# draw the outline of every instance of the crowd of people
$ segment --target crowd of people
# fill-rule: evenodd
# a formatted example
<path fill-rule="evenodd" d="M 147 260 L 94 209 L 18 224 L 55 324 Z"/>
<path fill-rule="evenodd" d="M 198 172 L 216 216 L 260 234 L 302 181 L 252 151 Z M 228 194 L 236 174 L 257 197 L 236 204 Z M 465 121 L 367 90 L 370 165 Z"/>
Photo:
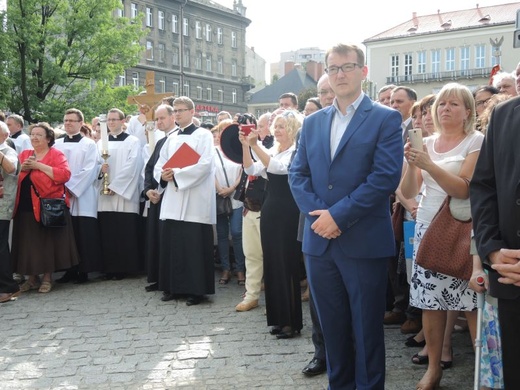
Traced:
<path fill-rule="evenodd" d="M 246 291 L 234 310 L 244 312 L 257 308 L 264 288 L 268 331 L 279 340 L 297 337 L 303 328 L 302 301 L 309 300 L 314 356 L 301 372 L 309 376 L 328 373 L 330 389 L 384 389 L 385 373 L 384 325 L 399 324 L 407 346 L 421 349 L 411 357 L 411 363 L 428 365 L 416 389 L 427 390 L 439 388 L 443 371 L 453 366 L 452 332 L 463 313 L 473 341 L 477 338 L 477 294 L 489 290 L 485 311 L 484 342 L 480 380 L 482 388 L 520 388 L 515 372 L 517 338 L 514 333 L 519 322 L 519 241 L 514 216 L 518 204 L 514 129 L 520 120 L 517 116 L 520 64 L 516 71 L 495 74 L 494 83 L 471 90 L 460 83 L 446 83 L 439 92 L 421 97 L 409 86 L 387 85 L 380 89 L 376 102 L 363 93 L 362 85 L 368 71 L 363 51 L 355 45 L 339 44 L 326 51 L 326 72 L 317 82 L 317 97 L 309 98 L 300 113 L 296 94 L 288 92 L 279 96 L 279 109 L 262 115 L 219 113 L 215 123 L 198 123 L 193 101 L 187 96 L 165 98 L 154 110 L 154 128 L 147 127 L 144 113 L 128 118 L 117 108 L 109 109 L 105 120 L 96 116 L 88 126 L 80 109 L 65 110 L 61 135 L 46 122 L 32 124 L 25 132 L 23 116 L 12 114 L 0 122 L 0 302 L 7 302 L 32 290 L 48 294 L 57 283 L 86 283 L 93 272 L 101 273 L 106 280 L 120 280 L 130 275 L 147 275 L 146 291 L 160 291 L 162 301 L 185 299 L 188 306 L 198 305 L 215 292 L 215 253 L 222 270 L 217 284 L 226 285 L 234 278 Z M 469 280 L 422 267 L 416 256 L 439 209 L 448 195 L 472 209 L 474 232 L 473 273 Z M 61 198 L 66 202 L 65 226 L 53 229 L 41 225 L 41 198 Z M 411 146 L 409 130 L 419 128 L 423 147 Z M 301 283 L 306 278 L 308 289 L 302 296 Z M 65 271 L 58 280 L 51 280 L 58 271 Z M 410 237 L 414 248 L 406 249 Z"/>

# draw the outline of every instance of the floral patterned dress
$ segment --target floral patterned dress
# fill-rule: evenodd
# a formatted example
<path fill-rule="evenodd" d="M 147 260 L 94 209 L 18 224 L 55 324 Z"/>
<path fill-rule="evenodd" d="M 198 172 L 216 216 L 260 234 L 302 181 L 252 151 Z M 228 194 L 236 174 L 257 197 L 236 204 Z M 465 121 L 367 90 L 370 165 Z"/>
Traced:
<path fill-rule="evenodd" d="M 419 204 L 415 230 L 412 274 L 410 292 L 410 305 L 421 309 L 436 310 L 473 311 L 476 306 L 476 293 L 468 287 L 469 282 L 444 274 L 426 269 L 417 264 L 415 259 L 418 247 L 425 232 L 447 194 L 425 170 L 421 171 L 424 185 L 423 195 Z M 439 136 L 438 133 L 424 139 L 431 160 L 443 169 L 457 175 L 467 155 L 474 152 L 479 151 L 484 137 L 481 132 L 473 132 L 465 137 L 460 143 L 448 152 L 440 153 L 435 150 L 435 142 Z"/>

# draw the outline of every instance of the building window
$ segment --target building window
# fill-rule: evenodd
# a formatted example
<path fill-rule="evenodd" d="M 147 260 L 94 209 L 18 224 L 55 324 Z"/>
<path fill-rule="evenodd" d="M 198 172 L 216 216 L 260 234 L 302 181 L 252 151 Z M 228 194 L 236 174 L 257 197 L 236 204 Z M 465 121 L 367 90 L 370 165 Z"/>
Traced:
<path fill-rule="evenodd" d="M 182 31 L 183 36 L 188 36 L 189 34 L 189 25 L 188 18 L 183 18 L 183 33 Z"/>
<path fill-rule="evenodd" d="M 223 74 L 223 59 L 222 57 L 218 57 L 217 62 L 217 73 L 219 74 Z"/>
<path fill-rule="evenodd" d="M 165 60 L 165 46 L 163 43 L 159 43 L 158 46 L 158 61 L 160 62 L 164 62 Z"/>
<path fill-rule="evenodd" d="M 413 58 L 412 54 L 405 54 L 404 59 L 405 63 L 404 64 L 404 70 L 405 80 L 409 81 L 411 80 L 411 76 L 413 72 Z"/>
<path fill-rule="evenodd" d="M 138 89 L 139 87 L 139 73 L 137 72 L 133 72 L 132 75 L 132 80 L 134 89 Z"/>
<path fill-rule="evenodd" d="M 237 36 L 236 32 L 233 31 L 231 34 L 231 47 L 233 48 L 237 48 Z"/>
<path fill-rule="evenodd" d="M 455 49 L 453 48 L 447 48 L 445 53 L 446 57 L 445 64 L 445 70 L 448 71 L 454 71 L 455 69 Z"/>
<path fill-rule="evenodd" d="M 391 75 L 393 82 L 396 82 L 399 74 L 399 56 L 397 55 L 392 55 L 391 58 Z"/>
<path fill-rule="evenodd" d="M 235 77 L 237 76 L 237 62 L 236 60 L 232 60 L 231 69 L 231 75 Z"/>
<path fill-rule="evenodd" d="M 462 47 L 460 50 L 460 71 L 461 69 L 463 75 L 467 75 L 468 72 L 470 68 L 470 47 L 466 46 L 467 47 Z"/>
<path fill-rule="evenodd" d="M 196 39 L 202 39 L 202 28 L 201 23 L 200 21 L 196 21 L 195 28 L 195 33 Z"/>
<path fill-rule="evenodd" d="M 160 93 L 165 93 L 166 91 L 166 86 L 165 88 L 166 81 L 166 77 L 164 76 L 159 80 L 160 86 Z"/>
<path fill-rule="evenodd" d="M 222 27 L 218 27 L 217 30 L 217 41 L 219 45 L 223 44 L 223 29 Z"/>
<path fill-rule="evenodd" d="M 208 101 L 212 101 L 212 89 L 211 87 L 207 87 L 207 99 Z"/>
<path fill-rule="evenodd" d="M 417 72 L 418 74 L 422 74 L 426 73 L 426 53 L 425 51 L 421 51 L 417 53 Z"/>
<path fill-rule="evenodd" d="M 161 30 L 165 30 L 165 15 L 164 11 L 158 11 L 158 28 Z"/>
<path fill-rule="evenodd" d="M 222 89 L 219 89 L 218 92 L 218 100 L 219 102 L 223 102 L 224 100 L 224 94 Z"/>
<path fill-rule="evenodd" d="M 183 92 L 184 96 L 190 97 L 190 87 L 189 82 L 185 82 L 183 89 Z"/>
<path fill-rule="evenodd" d="M 119 86 L 123 86 L 126 85 L 126 75 L 124 71 L 123 74 L 119 75 L 119 80 L 118 84 Z"/>
<path fill-rule="evenodd" d="M 200 70 L 202 69 L 202 54 L 201 52 L 197 52 L 196 54 L 195 65 L 195 69 Z"/>
<path fill-rule="evenodd" d="M 121 3 L 120 8 L 117 9 L 117 16 L 119 17 L 123 17 L 125 16 L 124 9 L 124 0 L 121 0 Z"/>
<path fill-rule="evenodd" d="M 202 100 L 203 99 L 202 92 L 202 86 L 197 86 L 197 98 L 198 100 Z"/>
<path fill-rule="evenodd" d="M 178 66 L 179 64 L 179 48 L 177 47 L 173 47 L 172 52 L 172 65 Z"/>
<path fill-rule="evenodd" d="M 190 50 L 186 48 L 184 49 L 183 62 L 183 66 L 186 67 L 190 67 Z"/>
<path fill-rule="evenodd" d="M 485 45 L 477 45 L 475 48 L 475 67 L 478 68 L 484 68 L 485 66 Z"/>
<path fill-rule="evenodd" d="M 153 44 L 151 41 L 147 41 L 146 44 L 146 59 L 148 60 L 152 60 L 154 59 L 153 52 Z"/>
<path fill-rule="evenodd" d="M 232 91 L 232 103 L 236 104 L 237 102 L 237 92 L 236 88 L 233 88 Z"/>
<path fill-rule="evenodd" d="M 178 33 L 178 16 L 174 14 L 172 14 L 172 33 Z"/>
<path fill-rule="evenodd" d="M 206 71 L 211 72 L 212 70 L 212 58 L 211 54 L 207 54 L 206 57 Z"/>
<path fill-rule="evenodd" d="M 205 33 L 207 43 L 212 41 L 212 28 L 210 24 L 206 24 L 206 28 Z"/>
<path fill-rule="evenodd" d="M 153 17 L 152 10 L 150 7 L 146 7 L 146 26 L 149 27 L 153 27 Z"/>
<path fill-rule="evenodd" d="M 131 18 L 134 19 L 137 17 L 138 13 L 138 7 L 136 3 L 131 3 Z"/>
<path fill-rule="evenodd" d="M 438 74 L 440 71 L 440 64 L 441 58 L 440 60 L 441 54 L 440 56 L 441 53 L 439 49 L 436 49 L 431 51 L 431 67 L 432 67 L 431 71 L 434 76 L 438 76 Z"/>
<path fill-rule="evenodd" d="M 174 96 L 178 96 L 179 94 L 179 86 L 178 82 L 173 82 L 172 85 L 172 91 Z"/>

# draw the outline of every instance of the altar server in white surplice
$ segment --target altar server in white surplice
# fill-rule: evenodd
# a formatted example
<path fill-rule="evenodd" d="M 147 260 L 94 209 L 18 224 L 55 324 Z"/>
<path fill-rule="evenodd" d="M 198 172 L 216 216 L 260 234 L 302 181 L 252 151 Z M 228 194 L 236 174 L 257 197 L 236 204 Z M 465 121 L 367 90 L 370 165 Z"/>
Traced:
<path fill-rule="evenodd" d="M 174 100 L 173 113 L 180 130 L 167 138 L 154 169 L 154 177 L 160 185 L 158 191 L 163 192 L 160 218 L 163 222 L 160 227 L 162 231 L 161 238 L 159 270 L 159 290 L 163 291 L 162 301 L 166 301 L 177 298 L 179 294 L 188 296 L 186 304 L 189 306 L 201 303 L 205 294 L 214 294 L 213 231 L 213 226 L 216 222 L 216 201 L 214 193 L 215 170 L 213 136 L 207 129 L 197 127 L 193 123 L 194 107 L 193 100 L 183 96 Z M 200 155 L 198 163 L 182 168 L 162 168 L 184 142 Z"/>
<path fill-rule="evenodd" d="M 109 111 L 107 118 L 107 126 L 109 131 L 108 142 L 108 151 L 110 158 L 102 165 L 101 173 L 108 173 L 108 183 L 109 195 L 99 195 L 98 208 L 98 217 L 100 229 L 106 279 L 120 280 L 127 274 L 140 274 L 144 268 L 142 250 L 144 242 L 137 232 L 140 222 L 139 207 L 139 182 L 141 178 L 142 161 L 140 141 L 136 137 L 127 134 L 121 129 L 125 116 L 121 110 L 114 108 Z M 99 153 L 103 152 L 103 139 L 97 143 Z M 98 184 L 103 188 L 103 179 L 102 174 L 98 177 Z"/>
<path fill-rule="evenodd" d="M 66 133 L 65 137 L 57 139 L 54 146 L 65 154 L 71 171 L 71 176 L 66 186 L 70 194 L 70 210 L 76 244 L 80 257 L 80 264 L 68 270 L 57 282 L 62 283 L 73 281 L 78 284 L 88 281 L 88 273 L 101 271 L 103 265 L 99 229 L 97 218 L 98 193 L 96 185 L 98 175 L 101 165 L 101 159 L 94 141 L 82 135 L 80 130 L 84 123 L 83 113 L 79 110 L 72 108 L 66 111 L 64 115 L 64 128 Z"/>

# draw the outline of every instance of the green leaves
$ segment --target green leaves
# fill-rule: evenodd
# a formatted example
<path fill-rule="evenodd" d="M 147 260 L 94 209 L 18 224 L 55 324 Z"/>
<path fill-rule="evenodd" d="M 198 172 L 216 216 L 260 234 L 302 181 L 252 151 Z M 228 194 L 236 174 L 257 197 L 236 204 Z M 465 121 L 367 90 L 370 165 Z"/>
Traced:
<path fill-rule="evenodd" d="M 82 105 L 90 92 L 90 80 L 109 80 L 109 83 L 125 69 L 138 64 L 142 49 L 138 41 L 146 35 L 141 23 L 131 23 L 130 19 L 115 16 L 117 8 L 122 6 L 119 0 L 8 0 L 6 31 L 0 44 L 2 50 L 0 86 L 5 86 L 8 93 L 0 97 L 0 102 L 14 112 L 21 113 L 29 122 L 44 119 L 50 122 L 61 120 L 64 108 Z"/>

